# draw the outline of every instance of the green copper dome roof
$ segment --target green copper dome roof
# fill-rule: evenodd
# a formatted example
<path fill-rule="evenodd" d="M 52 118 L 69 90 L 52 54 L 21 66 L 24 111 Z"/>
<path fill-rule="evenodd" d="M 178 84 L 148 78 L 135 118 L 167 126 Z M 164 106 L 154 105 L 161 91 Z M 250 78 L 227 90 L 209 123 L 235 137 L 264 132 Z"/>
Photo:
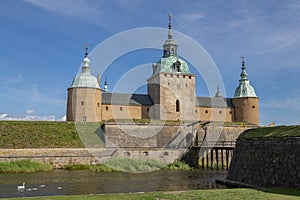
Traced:
<path fill-rule="evenodd" d="M 86 51 L 85 57 L 82 62 L 82 67 L 81 65 L 82 70 L 80 74 L 77 74 L 73 80 L 71 87 L 72 88 L 80 87 L 97 88 L 97 89 L 100 88 L 96 77 L 92 75 L 91 76 L 90 69 L 90 65 L 89 67 L 90 61 L 88 57 L 87 48 Z"/>
<path fill-rule="evenodd" d="M 179 58 L 176 56 L 171 56 L 167 57 L 164 57 L 160 60 L 157 62 L 153 64 L 153 74 L 164 73 L 174 73 L 187 74 L 191 74 L 188 65 L 183 59 Z"/>
<path fill-rule="evenodd" d="M 242 68 L 241 79 L 239 81 L 239 85 L 236 89 L 235 91 L 234 98 L 245 97 L 257 97 L 254 89 L 250 84 L 249 79 L 248 81 L 247 74 L 245 68 L 245 62 L 243 56 L 242 58 Z"/>

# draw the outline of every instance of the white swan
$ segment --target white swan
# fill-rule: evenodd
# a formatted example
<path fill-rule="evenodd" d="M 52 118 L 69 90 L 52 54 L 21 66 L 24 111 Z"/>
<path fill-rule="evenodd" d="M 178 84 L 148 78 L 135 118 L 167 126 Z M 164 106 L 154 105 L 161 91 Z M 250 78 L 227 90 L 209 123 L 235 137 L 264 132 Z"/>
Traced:
<path fill-rule="evenodd" d="M 23 182 L 23 185 L 17 186 L 17 190 L 24 190 L 25 188 L 25 182 Z"/>
<path fill-rule="evenodd" d="M 38 187 L 43 188 L 45 187 L 45 185 L 41 185 Z"/>

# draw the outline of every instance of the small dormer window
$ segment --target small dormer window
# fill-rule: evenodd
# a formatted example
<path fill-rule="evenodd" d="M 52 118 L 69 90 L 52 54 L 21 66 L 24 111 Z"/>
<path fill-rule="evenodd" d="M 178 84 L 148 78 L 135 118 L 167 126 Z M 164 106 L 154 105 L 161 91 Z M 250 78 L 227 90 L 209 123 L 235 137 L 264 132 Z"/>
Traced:
<path fill-rule="evenodd" d="M 181 67 L 181 63 L 178 61 L 177 61 L 174 63 L 176 72 L 181 72 L 180 65 Z"/>

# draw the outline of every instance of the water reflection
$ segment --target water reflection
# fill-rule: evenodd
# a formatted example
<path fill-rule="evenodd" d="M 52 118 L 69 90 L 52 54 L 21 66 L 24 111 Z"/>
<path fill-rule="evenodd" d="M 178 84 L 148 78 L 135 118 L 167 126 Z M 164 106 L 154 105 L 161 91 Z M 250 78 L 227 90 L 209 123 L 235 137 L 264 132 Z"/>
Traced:
<path fill-rule="evenodd" d="M 140 173 L 136 174 L 123 172 L 117 172 L 109 173 L 97 172 L 86 170 L 73 171 L 61 170 L 55 170 L 51 172 L 23 173 L 1 173 L 0 186 L 0 197 L 23 197 L 40 196 L 63 195 L 90 194 L 142 192 L 155 191 L 168 191 L 194 189 L 204 189 L 223 188 L 225 187 L 214 183 L 215 179 L 223 179 L 226 175 L 227 171 L 213 171 L 209 170 L 187 171 L 162 170 L 148 173 Z M 21 183 L 25 181 L 26 183 L 26 188 L 37 188 L 37 190 L 25 191 L 23 192 L 17 191 L 17 185 L 23 184 Z M 45 187 L 40 187 L 41 185 L 45 185 Z"/>

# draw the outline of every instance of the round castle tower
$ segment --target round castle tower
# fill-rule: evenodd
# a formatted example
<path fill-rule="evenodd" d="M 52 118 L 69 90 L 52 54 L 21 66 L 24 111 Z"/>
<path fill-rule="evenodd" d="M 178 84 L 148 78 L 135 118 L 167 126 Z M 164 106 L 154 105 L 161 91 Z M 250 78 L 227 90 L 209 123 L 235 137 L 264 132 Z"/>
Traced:
<path fill-rule="evenodd" d="M 82 62 L 81 73 L 76 75 L 76 76 L 73 80 L 71 87 L 68 88 L 67 112 L 67 121 L 88 122 L 97 122 L 102 121 L 101 110 L 102 92 L 100 88 L 100 80 L 98 79 L 90 73 L 90 60 L 88 57 L 88 49 L 86 46 L 86 51 L 85 56 Z"/>
<path fill-rule="evenodd" d="M 232 102 L 234 106 L 234 112 L 235 116 L 234 117 L 234 121 L 241 122 L 247 122 L 258 125 L 259 123 L 259 98 L 256 96 L 254 88 L 251 86 L 247 76 L 244 57 L 242 57 L 242 71 L 240 76 L 241 78 L 239 81 L 239 86 L 236 88 L 234 97 L 232 100 Z"/>

